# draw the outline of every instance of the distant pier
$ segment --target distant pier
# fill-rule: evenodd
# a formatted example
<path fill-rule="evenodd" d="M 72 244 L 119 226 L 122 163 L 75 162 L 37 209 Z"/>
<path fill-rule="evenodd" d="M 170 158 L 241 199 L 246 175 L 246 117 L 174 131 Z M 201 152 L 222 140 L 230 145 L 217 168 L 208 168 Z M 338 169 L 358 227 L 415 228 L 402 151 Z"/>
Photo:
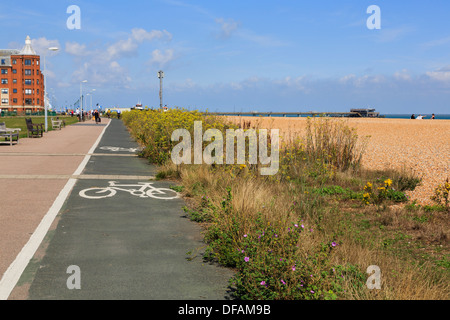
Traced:
<path fill-rule="evenodd" d="M 361 112 L 353 111 L 351 112 L 206 112 L 206 114 L 220 116 L 229 116 L 262 117 L 317 117 L 321 116 L 328 117 L 372 117 L 376 118 L 380 116 L 378 112 Z"/>

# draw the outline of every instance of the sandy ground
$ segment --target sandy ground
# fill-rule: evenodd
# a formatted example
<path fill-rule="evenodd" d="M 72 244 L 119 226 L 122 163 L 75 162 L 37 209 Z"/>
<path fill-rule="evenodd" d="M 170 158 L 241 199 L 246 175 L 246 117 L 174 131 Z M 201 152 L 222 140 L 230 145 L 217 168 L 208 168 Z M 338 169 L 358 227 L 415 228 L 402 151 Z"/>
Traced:
<path fill-rule="evenodd" d="M 396 169 L 409 168 L 423 176 L 423 183 L 415 191 L 406 193 L 412 198 L 423 204 L 431 204 L 430 196 L 434 194 L 434 189 L 448 177 L 450 178 L 450 120 L 420 120 L 398 119 L 370 119 L 347 118 L 343 120 L 351 127 L 356 128 L 359 136 L 370 136 L 369 143 L 363 159 L 363 166 L 376 169 L 392 168 Z M 251 117 L 228 117 L 228 119 L 236 123 L 241 123 L 251 121 L 252 125 L 265 129 L 279 129 L 282 140 L 290 139 L 304 136 L 306 125 L 306 118 L 281 118 L 275 117 L 271 118 Z"/>

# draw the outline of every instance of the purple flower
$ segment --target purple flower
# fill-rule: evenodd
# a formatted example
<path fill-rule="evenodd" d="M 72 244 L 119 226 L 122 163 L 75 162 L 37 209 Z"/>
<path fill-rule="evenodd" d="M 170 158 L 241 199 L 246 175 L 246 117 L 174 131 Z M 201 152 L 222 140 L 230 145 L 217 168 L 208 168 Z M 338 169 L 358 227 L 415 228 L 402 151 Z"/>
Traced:
<path fill-rule="evenodd" d="M 284 285 L 286 285 L 286 282 L 282 279 L 281 278 L 281 283 Z"/>
<path fill-rule="evenodd" d="M 304 225 L 302 223 L 301 228 L 304 229 Z"/>
<path fill-rule="evenodd" d="M 245 257 L 244 260 L 245 262 L 249 262 L 250 258 L 249 257 Z"/>
<path fill-rule="evenodd" d="M 335 247 L 337 244 L 334 242 L 331 243 L 332 247 Z"/>
<path fill-rule="evenodd" d="M 315 293 L 313 290 L 309 291 L 313 294 Z"/>
<path fill-rule="evenodd" d="M 244 237 L 245 239 L 247 236 L 247 234 L 245 234 Z"/>
<path fill-rule="evenodd" d="M 294 265 L 292 268 L 292 271 L 296 271 L 296 267 Z"/>
<path fill-rule="evenodd" d="M 264 281 L 263 281 L 259 284 L 265 286 L 266 286 L 266 282 Z"/>
<path fill-rule="evenodd" d="M 298 224 L 293 225 L 297 228 L 298 228 Z"/>

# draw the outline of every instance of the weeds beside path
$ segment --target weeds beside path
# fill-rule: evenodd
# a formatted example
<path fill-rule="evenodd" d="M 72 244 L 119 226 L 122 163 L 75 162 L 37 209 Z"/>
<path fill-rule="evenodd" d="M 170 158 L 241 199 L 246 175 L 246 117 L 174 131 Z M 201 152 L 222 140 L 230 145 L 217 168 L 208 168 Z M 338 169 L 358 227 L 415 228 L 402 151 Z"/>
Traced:
<path fill-rule="evenodd" d="M 274 176 L 259 176 L 259 165 L 244 164 L 226 165 L 175 165 L 169 161 L 172 148 L 171 134 L 175 129 L 182 128 L 193 131 L 193 122 L 202 117 L 200 113 L 174 110 L 167 112 L 132 112 L 124 114 L 124 121 L 136 139 L 146 147 L 142 155 L 161 165 L 159 177 L 176 179 L 189 204 L 185 210 L 192 220 L 203 224 L 208 248 L 204 259 L 214 260 L 237 271 L 232 281 L 239 299 L 431 299 L 449 299 L 449 235 L 448 202 L 442 201 L 433 206 L 419 206 L 409 201 L 405 194 L 406 190 L 414 190 L 421 180 L 411 173 L 388 170 L 371 171 L 360 167 L 360 163 L 364 154 L 365 138 L 356 136 L 355 131 L 337 120 L 323 119 L 311 119 L 306 135 L 282 145 L 280 152 L 280 171 Z M 369 290 L 366 285 L 368 267 L 374 265 L 381 269 L 381 290 Z M 223 134 L 226 129 L 235 127 L 219 118 L 204 117 L 205 128 L 218 128 Z"/>

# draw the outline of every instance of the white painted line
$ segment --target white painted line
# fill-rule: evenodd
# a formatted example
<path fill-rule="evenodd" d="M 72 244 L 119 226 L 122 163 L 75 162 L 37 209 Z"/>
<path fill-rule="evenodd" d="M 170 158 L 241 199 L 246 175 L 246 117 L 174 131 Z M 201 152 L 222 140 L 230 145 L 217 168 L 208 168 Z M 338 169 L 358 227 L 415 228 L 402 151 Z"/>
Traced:
<path fill-rule="evenodd" d="M 94 144 L 88 152 L 88 155 L 86 155 L 82 162 L 79 166 L 77 170 L 75 171 L 73 175 L 81 175 L 81 174 L 88 162 L 91 156 L 91 153 L 92 155 L 99 144 L 106 130 L 109 126 L 111 123 L 111 121 L 110 121 L 107 126 L 105 126 L 102 132 L 95 143 Z"/>
<path fill-rule="evenodd" d="M 61 209 L 78 179 L 69 179 L 65 186 L 59 194 L 52 206 L 43 218 L 25 246 L 23 247 L 21 251 L 13 262 L 8 268 L 0 281 L 0 300 L 7 300 L 12 291 L 20 278 L 23 272 L 39 247 L 57 215 Z M 88 153 L 93 153 L 98 145 L 111 121 L 105 126 L 102 132 Z M 88 154 L 73 175 L 80 175 L 89 160 L 90 156 Z"/>
<path fill-rule="evenodd" d="M 22 249 L 14 261 L 5 272 L 0 282 L 0 300 L 7 300 L 29 262 L 42 242 L 50 227 L 76 182 L 76 179 L 70 179 L 60 193 L 57 198 L 32 235 L 27 243 Z"/>

